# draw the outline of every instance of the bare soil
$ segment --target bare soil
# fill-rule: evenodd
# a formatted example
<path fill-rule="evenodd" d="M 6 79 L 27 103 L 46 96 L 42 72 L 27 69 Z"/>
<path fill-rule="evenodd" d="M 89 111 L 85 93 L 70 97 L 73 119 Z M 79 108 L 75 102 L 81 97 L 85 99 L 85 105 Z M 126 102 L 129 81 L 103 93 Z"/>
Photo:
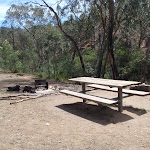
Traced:
<path fill-rule="evenodd" d="M 142 97 L 138 96 L 131 96 L 123 99 L 124 110 L 121 114 L 117 111 L 117 107 L 101 107 L 94 103 L 88 102 L 83 104 L 81 99 L 70 96 L 63 95 L 58 92 L 58 89 L 66 89 L 81 90 L 80 85 L 60 83 L 49 81 L 49 86 L 57 87 L 57 92 L 54 94 L 35 99 L 28 100 L 23 102 L 12 105 L 10 105 L 11 100 L 0 100 L 0 150 L 128 150 L 126 149 L 135 150 L 150 150 L 150 95 Z M 32 85 L 36 77 L 29 75 L 14 74 L 1 71 L 0 74 L 0 97 L 17 94 L 17 92 L 6 92 L 8 86 L 12 86 L 18 84 L 22 87 L 26 85 Z M 98 90 L 90 92 L 90 93 L 101 96 L 111 98 L 117 97 L 117 93 L 105 91 Z"/>

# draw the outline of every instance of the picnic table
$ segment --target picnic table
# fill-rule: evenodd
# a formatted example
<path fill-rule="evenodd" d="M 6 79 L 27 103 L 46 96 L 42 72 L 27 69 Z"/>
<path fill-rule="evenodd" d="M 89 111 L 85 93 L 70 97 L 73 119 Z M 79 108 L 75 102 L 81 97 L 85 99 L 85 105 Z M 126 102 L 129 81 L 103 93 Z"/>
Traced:
<path fill-rule="evenodd" d="M 105 104 L 109 104 L 109 105 L 113 104 L 117 104 L 118 106 L 118 111 L 121 112 L 123 111 L 123 98 L 122 93 L 133 94 L 142 96 L 145 95 L 149 94 L 149 92 L 140 91 L 125 89 L 124 88 L 128 87 L 128 86 L 140 84 L 142 82 L 131 81 L 119 80 L 105 79 L 89 77 L 79 77 L 75 78 L 69 79 L 69 81 L 78 82 L 80 82 L 82 85 L 82 93 L 78 92 L 66 90 L 61 90 L 60 92 L 65 94 L 70 95 L 84 99 L 83 100 L 84 103 L 87 100 L 95 102 L 99 104 L 100 103 Z M 86 93 L 86 85 L 90 87 L 96 88 L 104 90 L 113 91 L 118 92 L 118 98 L 117 100 L 112 99 L 108 99 L 91 95 L 87 94 Z"/>

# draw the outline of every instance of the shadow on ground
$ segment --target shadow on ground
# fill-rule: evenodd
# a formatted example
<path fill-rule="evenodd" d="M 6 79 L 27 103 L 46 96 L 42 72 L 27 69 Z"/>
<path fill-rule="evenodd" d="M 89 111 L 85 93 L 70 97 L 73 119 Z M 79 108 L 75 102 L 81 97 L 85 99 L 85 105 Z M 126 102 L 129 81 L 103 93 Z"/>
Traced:
<path fill-rule="evenodd" d="M 85 119 L 98 123 L 103 125 L 107 125 L 111 123 L 115 124 L 120 122 L 124 122 L 129 120 L 134 119 L 134 118 L 128 115 L 123 112 L 121 113 L 116 110 L 113 109 L 106 106 L 101 106 L 103 105 L 98 106 L 93 104 L 89 104 L 80 102 L 76 102 L 78 103 L 65 104 L 57 106 L 55 107 L 57 107 L 72 114 L 76 115 Z M 125 107 L 124 109 L 131 112 L 136 114 L 140 116 L 146 113 L 146 111 L 138 109 L 131 107 Z"/>
<path fill-rule="evenodd" d="M 128 110 L 127 111 L 135 114 L 139 116 L 140 116 L 147 113 L 148 112 L 144 109 L 135 108 L 131 106 L 124 106 L 124 110 Z"/>

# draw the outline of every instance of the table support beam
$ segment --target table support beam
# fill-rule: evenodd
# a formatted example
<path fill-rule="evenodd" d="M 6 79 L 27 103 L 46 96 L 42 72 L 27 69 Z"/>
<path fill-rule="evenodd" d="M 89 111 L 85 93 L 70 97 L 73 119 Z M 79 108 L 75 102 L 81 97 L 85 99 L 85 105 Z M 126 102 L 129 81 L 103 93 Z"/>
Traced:
<path fill-rule="evenodd" d="M 85 83 L 82 83 L 82 93 L 84 93 L 85 95 L 86 91 Z M 83 102 L 86 102 L 86 99 L 83 99 Z"/>
<path fill-rule="evenodd" d="M 122 96 L 122 88 L 118 88 L 118 111 L 121 112 L 123 111 L 123 107 Z"/>

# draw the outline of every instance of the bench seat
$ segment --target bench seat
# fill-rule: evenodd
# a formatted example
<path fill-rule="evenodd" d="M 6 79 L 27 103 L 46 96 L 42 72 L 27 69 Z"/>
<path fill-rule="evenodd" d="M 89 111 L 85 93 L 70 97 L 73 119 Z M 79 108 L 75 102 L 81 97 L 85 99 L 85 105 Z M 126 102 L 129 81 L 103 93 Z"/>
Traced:
<path fill-rule="evenodd" d="M 150 93 L 150 92 L 138 91 L 137 90 L 123 89 L 122 91 L 123 93 L 137 95 L 142 96 L 149 95 Z M 90 84 L 86 86 L 99 89 L 111 91 L 118 92 L 118 88 L 113 88 L 105 86 L 94 84 Z"/>
<path fill-rule="evenodd" d="M 110 104 L 109 105 L 118 103 L 118 101 L 114 100 L 112 100 L 104 98 L 94 96 L 82 93 L 80 93 L 68 90 L 60 90 L 61 93 L 73 96 L 84 99 L 98 103 L 106 104 Z"/>

